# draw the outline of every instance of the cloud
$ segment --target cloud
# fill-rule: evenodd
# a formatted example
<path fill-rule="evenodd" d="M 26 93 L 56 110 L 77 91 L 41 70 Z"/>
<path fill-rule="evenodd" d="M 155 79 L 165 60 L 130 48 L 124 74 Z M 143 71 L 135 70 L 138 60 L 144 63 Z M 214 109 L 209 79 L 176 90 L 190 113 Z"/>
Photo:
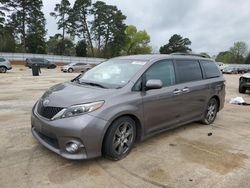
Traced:
<path fill-rule="evenodd" d="M 152 1 L 140 0 L 105 0 L 106 3 L 116 5 L 127 17 L 126 24 L 131 24 L 136 26 L 140 30 L 145 30 L 151 35 L 151 44 L 156 51 L 158 51 L 159 47 L 167 43 L 171 36 L 176 33 L 189 38 L 192 42 L 191 48 L 196 52 L 207 52 L 211 55 L 217 54 L 218 52 L 227 50 L 235 41 L 245 41 L 250 47 L 250 11 L 248 10 L 250 6 L 250 1 L 246 0 L 219 0 L 194 0 L 190 1 L 184 0 L 156 0 Z M 54 18 L 49 16 L 49 12 L 53 10 L 54 4 L 61 1 L 59 0 L 53 1 L 47 0 L 43 0 L 44 4 L 44 9 L 48 25 L 47 24 L 48 34 L 51 35 L 58 32 L 57 29 Z M 75 0 L 71 0 L 72 4 Z"/>

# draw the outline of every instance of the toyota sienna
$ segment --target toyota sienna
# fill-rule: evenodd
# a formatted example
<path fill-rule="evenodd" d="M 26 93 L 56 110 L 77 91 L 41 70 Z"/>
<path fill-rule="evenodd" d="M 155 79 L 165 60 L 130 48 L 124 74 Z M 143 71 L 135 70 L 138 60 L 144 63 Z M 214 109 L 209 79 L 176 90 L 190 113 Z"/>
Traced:
<path fill-rule="evenodd" d="M 32 111 L 31 123 L 33 136 L 43 145 L 54 152 L 68 159 L 84 159 L 105 156 L 116 161 L 123 158 L 130 152 L 136 140 L 142 140 L 158 133 L 195 121 L 199 121 L 205 124 L 212 124 L 216 118 L 217 112 L 223 108 L 225 95 L 225 81 L 223 76 L 216 64 L 212 59 L 191 55 L 178 55 L 142 55 L 119 57 L 111 59 L 99 65 L 70 81 L 51 87 L 35 104 Z"/>

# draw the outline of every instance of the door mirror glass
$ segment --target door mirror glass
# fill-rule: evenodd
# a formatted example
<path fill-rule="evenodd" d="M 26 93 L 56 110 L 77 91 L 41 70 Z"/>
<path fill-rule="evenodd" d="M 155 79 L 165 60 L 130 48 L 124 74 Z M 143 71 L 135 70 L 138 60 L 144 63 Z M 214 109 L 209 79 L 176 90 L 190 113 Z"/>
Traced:
<path fill-rule="evenodd" d="M 149 80 L 146 82 L 146 86 L 147 90 L 154 89 L 159 89 L 163 87 L 163 84 L 161 80 L 157 80 L 153 79 L 155 80 L 151 79 L 153 80 Z"/>

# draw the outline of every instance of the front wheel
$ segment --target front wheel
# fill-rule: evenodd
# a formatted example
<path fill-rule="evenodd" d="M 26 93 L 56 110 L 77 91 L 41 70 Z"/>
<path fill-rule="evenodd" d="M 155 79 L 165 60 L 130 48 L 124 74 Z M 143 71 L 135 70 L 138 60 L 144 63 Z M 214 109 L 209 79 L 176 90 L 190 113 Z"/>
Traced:
<path fill-rule="evenodd" d="M 2 66 L 0 68 L 0 73 L 6 73 L 7 69 L 6 67 Z"/>
<path fill-rule="evenodd" d="M 72 73 L 73 71 L 72 67 L 71 69 L 70 67 L 68 70 L 69 73 Z"/>
<path fill-rule="evenodd" d="M 242 86 L 240 86 L 239 89 L 239 93 L 245 93 L 246 92 L 246 88 L 245 88 Z"/>
<path fill-rule="evenodd" d="M 119 160 L 127 156 L 128 154 L 131 150 L 134 144 L 136 135 L 136 128 L 135 121 L 129 117 L 128 116 L 124 116 L 119 118 L 112 123 L 105 136 L 103 147 L 103 155 L 113 160 Z"/>
<path fill-rule="evenodd" d="M 211 98 L 209 101 L 204 114 L 203 116 L 202 123 L 208 125 L 213 123 L 217 115 L 218 109 L 218 102 L 215 98 Z"/>

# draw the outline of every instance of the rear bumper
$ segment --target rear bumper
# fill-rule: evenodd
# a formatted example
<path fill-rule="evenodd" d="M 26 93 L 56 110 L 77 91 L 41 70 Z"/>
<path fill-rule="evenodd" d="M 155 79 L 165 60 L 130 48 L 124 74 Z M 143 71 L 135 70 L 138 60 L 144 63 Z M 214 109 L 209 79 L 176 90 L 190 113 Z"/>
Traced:
<path fill-rule="evenodd" d="M 87 114 L 86 115 L 69 118 L 62 119 L 51 121 L 38 116 L 33 110 L 31 118 L 31 131 L 33 135 L 43 146 L 65 158 L 77 160 L 82 159 L 87 159 L 96 157 L 101 156 L 102 142 L 104 136 L 105 128 L 107 121 L 97 118 Z M 72 154 L 67 152 L 65 148 L 66 144 L 72 141 L 80 144 L 80 148 L 76 153 Z"/>

